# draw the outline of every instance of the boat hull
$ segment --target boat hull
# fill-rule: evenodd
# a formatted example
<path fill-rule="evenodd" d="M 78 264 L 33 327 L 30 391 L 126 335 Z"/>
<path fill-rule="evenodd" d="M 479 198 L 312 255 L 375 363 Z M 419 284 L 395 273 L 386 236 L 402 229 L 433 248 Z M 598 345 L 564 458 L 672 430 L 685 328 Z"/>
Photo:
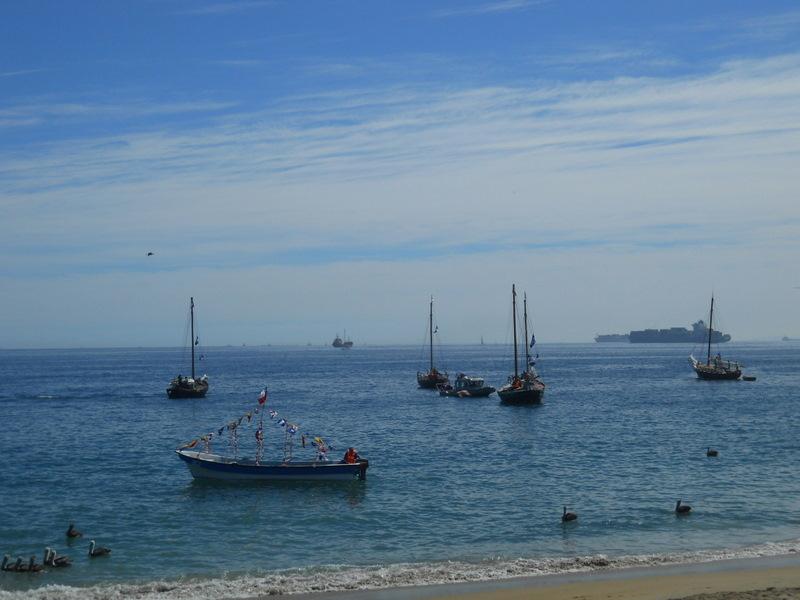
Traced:
<path fill-rule="evenodd" d="M 497 392 L 500 399 L 503 404 L 512 404 L 519 405 L 538 404 L 542 402 L 545 386 L 533 386 L 531 387 L 516 388 L 508 387 L 502 388 Z"/>
<path fill-rule="evenodd" d="M 434 389 L 439 385 L 447 383 L 450 380 L 446 373 L 417 373 L 417 380 L 419 388 Z"/>
<path fill-rule="evenodd" d="M 742 374 L 741 366 L 739 363 L 717 359 L 709 363 L 704 363 L 697 360 L 691 355 L 689 361 L 698 378 L 705 380 L 738 380 Z"/>
<path fill-rule="evenodd" d="M 191 398 L 200 398 L 205 397 L 209 387 L 207 381 L 197 381 L 192 385 L 178 384 L 174 382 L 170 384 L 166 390 L 168 397 L 172 399 Z"/>
<path fill-rule="evenodd" d="M 487 397 L 496 391 L 494 387 L 487 386 L 482 388 L 470 389 L 463 389 L 459 390 L 451 389 L 438 389 L 441 396 L 466 398 L 475 397 Z"/>
<path fill-rule="evenodd" d="M 708 380 L 738 380 L 741 376 L 741 370 L 732 370 L 730 371 L 726 370 L 704 369 L 696 366 L 694 369 L 699 379 Z"/>
<path fill-rule="evenodd" d="M 369 461 L 361 459 L 355 463 L 320 462 L 264 462 L 257 464 L 252 460 L 237 460 L 212 454 L 182 449 L 176 451 L 180 459 L 185 462 L 194 478 L 235 481 L 342 481 L 365 480 Z"/>

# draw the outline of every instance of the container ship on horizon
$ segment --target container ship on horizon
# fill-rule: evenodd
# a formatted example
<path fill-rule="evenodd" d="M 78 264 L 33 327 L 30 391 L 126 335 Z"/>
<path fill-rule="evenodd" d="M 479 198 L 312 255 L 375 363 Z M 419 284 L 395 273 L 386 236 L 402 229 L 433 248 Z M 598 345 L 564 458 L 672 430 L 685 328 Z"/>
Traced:
<path fill-rule="evenodd" d="M 631 330 L 629 334 L 602 334 L 595 337 L 595 341 L 600 343 L 615 342 L 644 343 L 705 343 L 708 339 L 708 328 L 702 319 L 692 324 L 692 330 L 681 327 L 674 327 L 666 329 Z M 711 343 L 723 343 L 731 340 L 731 336 L 717 331 L 712 331 Z"/>

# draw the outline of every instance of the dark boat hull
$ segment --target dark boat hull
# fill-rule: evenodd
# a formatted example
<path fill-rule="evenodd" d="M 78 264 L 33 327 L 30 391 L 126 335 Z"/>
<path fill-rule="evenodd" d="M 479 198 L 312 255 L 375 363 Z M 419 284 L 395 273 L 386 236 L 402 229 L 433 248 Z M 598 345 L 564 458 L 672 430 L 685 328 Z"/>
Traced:
<path fill-rule="evenodd" d="M 440 373 L 430 374 L 432 373 L 417 373 L 417 380 L 419 388 L 434 389 L 440 385 L 448 382 L 449 378 L 446 374 Z"/>
<path fill-rule="evenodd" d="M 199 479 L 264 481 L 342 481 L 365 480 L 369 464 L 367 460 L 362 459 L 354 463 L 316 462 L 264 462 L 257 464 L 252 460 L 237 460 L 216 455 L 182 449 L 176 451 L 180 459 L 186 463 L 193 477 Z"/>
<path fill-rule="evenodd" d="M 536 386 L 528 388 L 502 388 L 497 392 L 500 399 L 503 404 L 514 404 L 518 405 L 537 404 L 542 402 L 545 386 Z"/>
<path fill-rule="evenodd" d="M 456 389 L 438 389 L 441 396 L 466 398 L 475 397 L 487 397 L 496 391 L 493 387 L 488 386 L 480 388 L 455 390 Z"/>
<path fill-rule="evenodd" d="M 695 371 L 698 378 L 705 380 L 738 380 L 742 374 L 741 370 L 712 370 L 695 367 Z"/>
<path fill-rule="evenodd" d="M 193 398 L 200 398 L 205 397 L 209 387 L 207 382 L 195 382 L 195 385 L 190 385 L 171 383 L 166 390 L 168 397 L 172 399 Z"/>

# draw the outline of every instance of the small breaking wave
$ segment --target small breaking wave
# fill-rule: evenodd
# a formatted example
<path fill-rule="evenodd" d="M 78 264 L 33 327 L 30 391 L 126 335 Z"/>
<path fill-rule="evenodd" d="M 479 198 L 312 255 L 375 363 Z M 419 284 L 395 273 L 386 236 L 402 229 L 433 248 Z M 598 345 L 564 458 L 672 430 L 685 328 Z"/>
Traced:
<path fill-rule="evenodd" d="M 132 597 L 138 600 L 194 600 L 204 598 L 228 599 L 321 592 L 371 590 L 451 583 L 466 583 L 548 575 L 712 562 L 722 560 L 755 558 L 787 555 L 800 551 L 800 539 L 785 542 L 767 543 L 745 548 L 611 557 L 600 555 L 573 557 L 494 559 L 477 562 L 450 561 L 433 563 L 409 563 L 363 566 L 341 565 L 274 571 L 259 575 L 231 576 L 209 579 L 158 581 L 136 584 L 118 584 L 77 587 L 54 585 L 23 591 L 0 591 L 0 600 L 124 600 Z"/>

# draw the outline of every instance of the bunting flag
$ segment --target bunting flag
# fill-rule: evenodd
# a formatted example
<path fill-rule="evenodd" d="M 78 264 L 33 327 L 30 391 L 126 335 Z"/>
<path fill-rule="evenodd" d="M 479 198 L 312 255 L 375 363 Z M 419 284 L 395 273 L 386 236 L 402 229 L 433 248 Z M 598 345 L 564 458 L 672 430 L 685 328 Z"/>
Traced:
<path fill-rule="evenodd" d="M 199 337 L 200 336 L 196 337 L 194 345 L 196 346 L 199 345 Z"/>
<path fill-rule="evenodd" d="M 532 332 L 531 339 L 529 346 L 530 347 L 532 348 L 535 344 L 536 343 L 535 336 Z"/>
<path fill-rule="evenodd" d="M 238 434 L 244 420 L 246 419 L 246 425 L 250 424 L 254 415 L 262 415 L 261 419 L 257 425 L 255 436 L 258 445 L 257 452 L 257 460 L 260 460 L 260 453 L 263 448 L 264 433 L 263 426 L 263 413 L 267 412 L 265 404 L 269 393 L 265 386 L 258 399 L 258 405 L 253 409 L 216 430 L 195 439 L 180 448 L 193 448 L 202 442 L 206 452 L 210 452 L 210 441 L 215 437 L 222 437 L 224 431 L 228 431 L 230 435 L 230 442 L 235 457 L 238 450 Z M 328 444 L 322 437 L 314 436 L 307 431 L 301 434 L 301 444 L 304 449 L 307 442 L 317 449 L 317 452 L 323 455 L 329 451 L 334 450 L 333 446 Z M 288 421 L 284 418 L 278 418 L 278 411 L 269 408 L 269 418 L 275 420 L 276 425 L 284 428 L 286 435 L 293 436 L 299 432 L 300 425 Z"/>

